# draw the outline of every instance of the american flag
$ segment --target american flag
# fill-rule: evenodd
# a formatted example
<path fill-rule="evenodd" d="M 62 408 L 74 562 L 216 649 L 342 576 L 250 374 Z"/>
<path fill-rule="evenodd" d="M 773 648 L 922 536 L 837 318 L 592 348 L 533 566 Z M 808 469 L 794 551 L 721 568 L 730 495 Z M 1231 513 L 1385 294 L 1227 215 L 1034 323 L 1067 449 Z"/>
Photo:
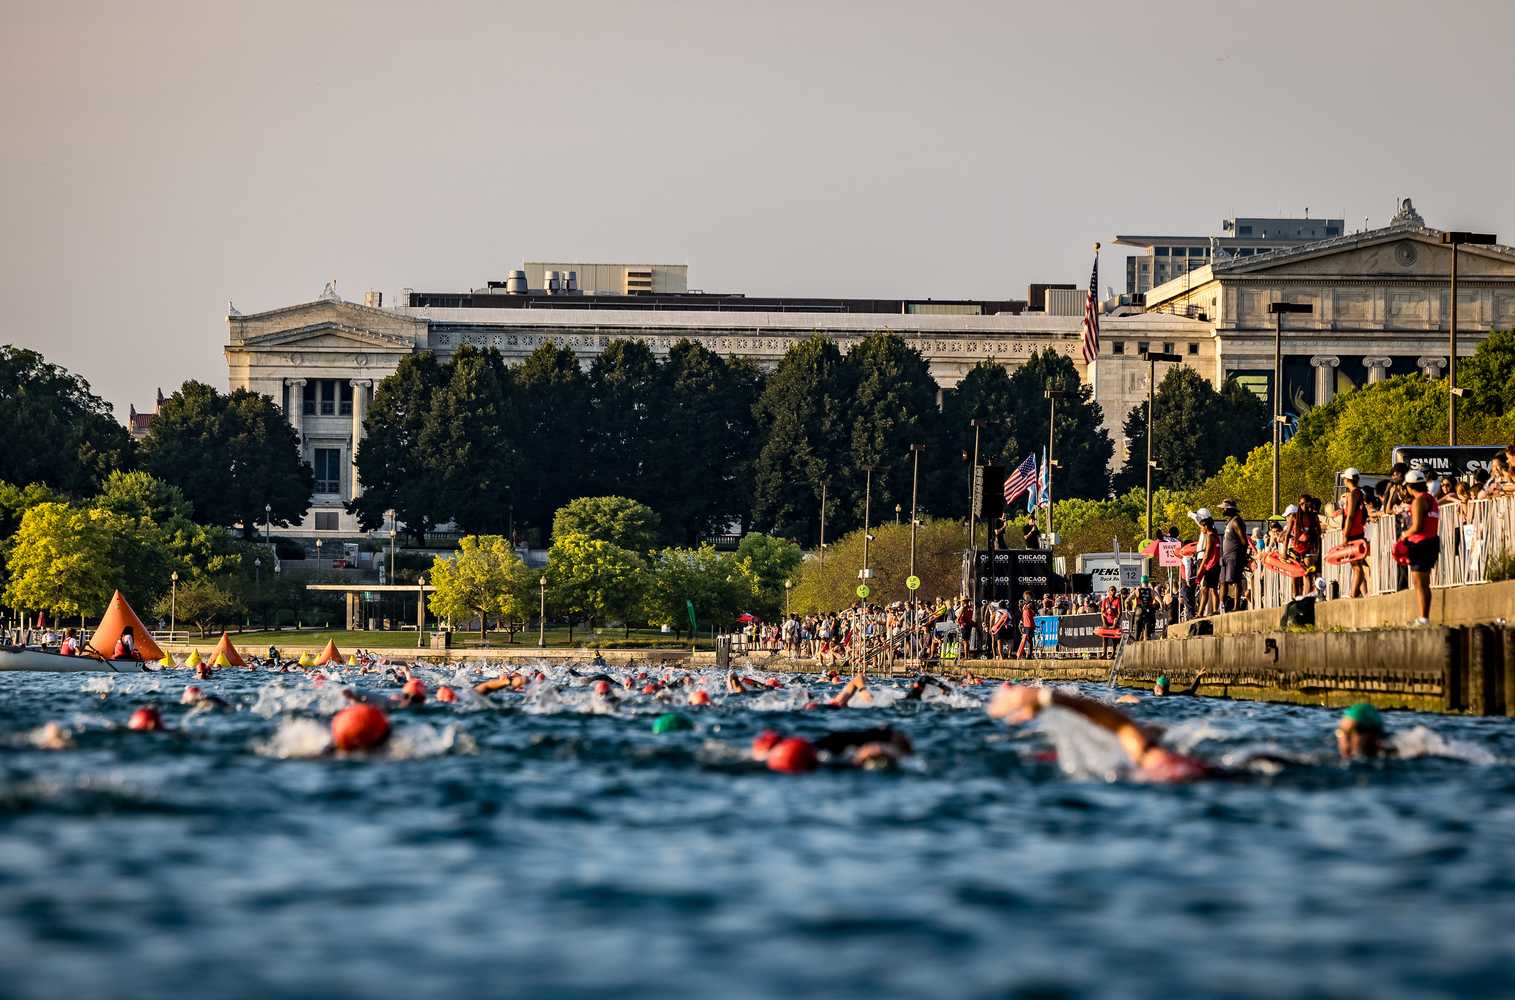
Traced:
<path fill-rule="evenodd" d="M 1085 363 L 1090 365 L 1098 358 L 1099 346 L 1098 293 L 1097 289 L 1098 279 L 1098 245 L 1096 245 L 1095 255 L 1084 313 L 1082 346 Z"/>
<path fill-rule="evenodd" d="M 1034 452 L 1024 459 L 1006 478 L 1004 485 L 1004 499 L 1007 504 L 1013 503 L 1019 496 L 1036 483 L 1036 458 Z"/>

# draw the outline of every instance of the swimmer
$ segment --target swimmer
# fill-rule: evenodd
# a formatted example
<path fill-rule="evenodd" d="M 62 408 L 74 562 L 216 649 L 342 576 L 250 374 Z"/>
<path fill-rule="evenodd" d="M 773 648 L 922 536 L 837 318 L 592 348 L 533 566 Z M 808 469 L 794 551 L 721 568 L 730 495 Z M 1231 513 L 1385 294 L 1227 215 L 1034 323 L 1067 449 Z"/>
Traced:
<path fill-rule="evenodd" d="M 1177 692 L 1171 692 L 1169 678 L 1165 675 L 1158 675 L 1151 693 L 1156 697 L 1165 697 L 1174 694 L 1184 696 L 1191 696 L 1196 695 L 1206 671 L 1202 667 L 1196 674 L 1190 686 Z"/>
<path fill-rule="evenodd" d="M 209 680 L 212 676 L 212 669 L 209 664 L 202 662 L 195 667 L 195 675 L 197 679 L 204 680 Z"/>
<path fill-rule="evenodd" d="M 754 760 L 765 763 L 773 770 L 795 773 L 813 770 L 821 763 L 821 754 L 825 754 L 825 762 L 833 766 L 873 770 L 892 768 L 904 757 L 913 753 L 913 745 L 905 733 L 887 727 L 859 730 L 842 730 L 830 732 L 813 741 L 798 737 L 785 738 L 773 730 L 766 730 L 753 739 L 751 755 Z"/>
<path fill-rule="evenodd" d="M 1335 731 L 1335 736 L 1339 754 L 1343 759 L 1366 758 L 1375 758 L 1394 755 L 1394 748 L 1388 741 L 1387 730 L 1382 716 L 1374 706 L 1367 702 L 1358 702 L 1349 707 L 1343 714 Z"/>
<path fill-rule="evenodd" d="M 727 673 L 725 682 L 727 693 L 739 695 L 763 689 L 763 685 L 754 678 L 739 676 L 732 670 Z"/>
<path fill-rule="evenodd" d="M 819 705 L 813 703 L 806 705 L 807 709 L 812 706 L 836 709 L 847 707 L 854 701 L 864 707 L 873 705 L 873 697 L 867 686 L 865 674 L 860 673 L 853 676 L 842 690 L 826 702 Z"/>
<path fill-rule="evenodd" d="M 479 695 L 486 696 L 496 691 L 506 690 L 511 691 L 523 691 L 527 684 L 527 678 L 521 673 L 514 671 L 508 671 L 492 679 L 482 682 L 474 687 L 474 692 Z"/>
<path fill-rule="evenodd" d="M 953 689 L 938 679 L 929 675 L 922 674 L 912 681 L 907 690 L 904 700 L 917 701 L 922 699 L 928 687 L 934 686 L 944 694 L 949 695 L 953 693 Z"/>
<path fill-rule="evenodd" d="M 425 683 L 419 678 L 411 677 L 403 686 L 400 694 L 391 699 L 391 704 L 396 708 L 412 708 L 422 706 L 426 699 L 427 691 Z"/>
<path fill-rule="evenodd" d="M 224 700 L 214 695 L 206 695 L 199 686 L 191 685 L 186 687 L 181 696 L 180 703 L 196 709 L 215 710 L 229 709 L 230 705 Z"/>
<path fill-rule="evenodd" d="M 29 739 L 33 746 L 39 749 L 58 751 L 70 749 L 73 745 L 72 738 L 59 722 L 49 721 L 29 735 Z"/>
<path fill-rule="evenodd" d="M 1031 721 L 1044 709 L 1055 706 L 1078 714 L 1091 723 L 1111 733 L 1144 780 L 1165 782 L 1193 781 L 1216 775 L 1219 769 L 1201 760 L 1183 755 L 1159 746 L 1152 731 L 1144 728 L 1118 709 L 1087 697 L 1049 687 L 1016 686 L 1006 683 L 997 690 L 987 707 L 988 715 L 1015 725 Z"/>

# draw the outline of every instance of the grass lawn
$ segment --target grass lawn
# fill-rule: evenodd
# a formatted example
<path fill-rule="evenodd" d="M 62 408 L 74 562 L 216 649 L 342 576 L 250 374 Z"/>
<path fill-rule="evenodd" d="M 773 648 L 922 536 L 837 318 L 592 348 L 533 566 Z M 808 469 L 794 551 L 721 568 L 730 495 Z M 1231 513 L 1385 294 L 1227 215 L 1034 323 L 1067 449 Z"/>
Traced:
<path fill-rule="evenodd" d="M 358 647 L 376 649 L 417 648 L 417 634 L 413 631 L 353 631 L 306 628 L 297 630 L 231 632 L 232 642 L 240 648 L 257 651 L 269 646 L 321 646 L 331 639 L 345 652 Z M 570 643 L 568 628 L 549 628 L 546 632 L 546 646 L 561 648 L 659 648 L 690 649 L 690 641 L 653 629 L 631 629 L 629 636 L 619 627 L 598 629 L 595 635 L 585 628 L 576 628 Z M 534 628 L 515 636 L 513 644 L 504 632 L 489 632 L 488 643 L 490 648 L 536 648 L 538 635 Z M 453 632 L 453 648 L 479 648 L 478 632 Z M 708 636 L 698 641 L 698 649 L 713 649 L 713 642 Z M 189 645 L 202 644 L 214 647 L 216 636 L 203 640 L 189 640 Z"/>

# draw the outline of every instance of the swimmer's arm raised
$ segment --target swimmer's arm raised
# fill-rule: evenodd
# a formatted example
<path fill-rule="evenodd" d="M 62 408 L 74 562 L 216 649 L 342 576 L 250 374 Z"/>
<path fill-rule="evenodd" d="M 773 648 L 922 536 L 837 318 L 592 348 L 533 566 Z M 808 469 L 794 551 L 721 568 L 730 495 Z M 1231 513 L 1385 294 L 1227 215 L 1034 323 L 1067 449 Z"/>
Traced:
<path fill-rule="evenodd" d="M 1013 724 L 1028 722 L 1045 708 L 1054 706 L 1066 709 L 1082 716 L 1088 721 L 1114 735 L 1124 751 L 1133 762 L 1139 764 L 1152 745 L 1147 735 L 1129 716 L 1117 709 L 1098 701 L 1052 688 L 1004 685 L 998 690 L 988 706 L 988 712 L 992 717 L 1004 719 Z"/>

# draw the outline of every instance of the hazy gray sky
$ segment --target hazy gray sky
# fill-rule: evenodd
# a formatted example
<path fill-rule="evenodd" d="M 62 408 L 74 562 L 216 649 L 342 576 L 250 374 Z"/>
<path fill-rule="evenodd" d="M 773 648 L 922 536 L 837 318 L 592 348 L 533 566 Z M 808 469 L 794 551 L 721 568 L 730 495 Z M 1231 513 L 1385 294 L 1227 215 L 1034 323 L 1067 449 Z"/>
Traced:
<path fill-rule="evenodd" d="M 328 278 L 351 300 L 366 288 L 450 290 L 479 285 L 531 257 L 689 262 L 692 288 L 753 293 L 1020 297 L 1030 281 L 1086 281 L 1092 242 L 1123 232 L 1215 233 L 1223 216 L 1288 211 L 1386 223 L 1397 196 L 1411 195 L 1431 226 L 1490 230 L 1515 243 L 1515 107 L 1512 98 L 1515 2 L 937 3 L 566 3 L 74 2 L 0 0 L 0 277 L 5 341 L 32 347 L 84 376 L 122 411 L 193 376 L 225 389 L 226 301 L 247 312 L 313 299 Z M 1107 254 L 1100 284 L 1123 287 L 1122 256 Z"/>

